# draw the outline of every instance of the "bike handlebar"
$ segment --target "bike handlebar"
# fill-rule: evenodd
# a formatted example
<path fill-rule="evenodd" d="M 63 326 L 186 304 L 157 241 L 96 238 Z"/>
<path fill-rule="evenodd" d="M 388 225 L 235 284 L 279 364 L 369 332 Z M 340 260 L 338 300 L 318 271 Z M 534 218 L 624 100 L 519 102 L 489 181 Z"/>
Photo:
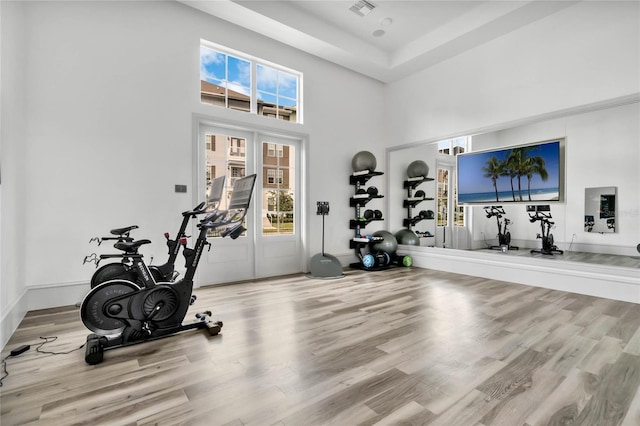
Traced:
<path fill-rule="evenodd" d="M 188 216 L 200 214 L 204 213 L 206 210 L 206 202 L 202 202 L 199 204 L 191 210 L 183 212 L 182 215 L 184 216 Z"/>

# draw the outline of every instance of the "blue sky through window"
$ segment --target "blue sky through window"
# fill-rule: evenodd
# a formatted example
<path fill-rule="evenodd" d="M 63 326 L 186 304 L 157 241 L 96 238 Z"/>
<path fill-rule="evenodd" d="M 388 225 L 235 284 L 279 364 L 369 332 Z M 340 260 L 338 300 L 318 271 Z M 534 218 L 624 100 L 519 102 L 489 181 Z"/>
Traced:
<path fill-rule="evenodd" d="M 200 51 L 200 79 L 223 87 L 250 96 L 251 78 L 251 73 L 250 62 L 245 60 L 210 49 L 201 46 Z"/>
<path fill-rule="evenodd" d="M 278 67 L 269 66 L 260 60 L 256 60 L 249 58 L 245 59 L 242 54 L 236 56 L 223 48 L 217 48 L 213 45 L 203 43 L 200 47 L 200 80 L 228 89 L 228 99 L 232 99 L 231 91 L 240 93 L 251 98 L 252 92 L 255 91 L 256 100 L 250 100 L 253 106 L 257 100 L 269 105 L 264 106 L 277 106 L 276 112 L 278 116 L 283 112 L 283 108 L 296 111 L 292 116 L 294 121 L 298 120 L 300 76 L 295 72 L 288 72 Z M 225 98 L 225 106 L 231 109 L 231 105 Z M 233 108 L 238 108 L 237 101 Z M 209 99 L 204 103 L 212 103 Z M 252 75 L 256 80 L 252 82 Z"/>
<path fill-rule="evenodd" d="M 273 68 L 258 64 L 257 67 L 257 79 L 258 99 L 281 106 L 294 107 L 297 103 L 297 94 L 298 80 L 297 76 Z"/>

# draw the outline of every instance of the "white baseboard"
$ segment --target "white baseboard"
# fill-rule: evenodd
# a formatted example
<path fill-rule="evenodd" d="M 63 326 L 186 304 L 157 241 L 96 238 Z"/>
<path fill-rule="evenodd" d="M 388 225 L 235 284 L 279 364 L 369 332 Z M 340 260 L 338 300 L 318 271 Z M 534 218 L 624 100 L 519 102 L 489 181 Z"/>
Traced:
<path fill-rule="evenodd" d="M 75 283 L 62 283 L 40 286 L 36 286 L 28 287 L 16 301 L 5 311 L 0 319 L 0 347 L 4 347 L 25 316 L 29 311 L 64 306 L 75 305 L 80 302 L 88 292 L 90 287 L 89 283 L 85 282 L 77 282 Z"/>
<path fill-rule="evenodd" d="M 4 349 L 6 344 L 28 311 L 28 293 L 26 289 L 16 300 L 11 306 L 9 306 L 0 319 L 0 348 Z"/>
<path fill-rule="evenodd" d="M 607 254 L 625 256 L 633 256 L 638 254 L 635 246 L 628 246 L 610 245 L 570 242 L 560 242 L 556 241 L 555 244 L 561 249 L 567 251 L 602 254 Z M 522 248 L 535 249 L 540 249 L 542 244 L 540 239 L 535 240 L 513 239 L 510 245 Z M 495 238 L 485 240 L 476 240 L 471 244 L 474 250 L 487 248 L 487 245 L 497 245 L 499 241 Z"/>
<path fill-rule="evenodd" d="M 426 247 L 401 246 L 399 252 L 413 256 L 413 266 L 516 283 L 636 303 L 640 303 L 640 275 L 637 269 L 566 261 L 556 257 L 546 259 L 511 256 L 498 252 L 484 252 L 453 250 Z"/>
<path fill-rule="evenodd" d="M 28 298 L 28 309 L 31 310 L 45 309 L 55 307 L 75 305 L 82 301 L 84 297 L 90 290 L 90 284 L 87 282 L 73 282 L 71 283 L 61 283 L 37 286 L 32 286 L 28 288 L 29 297 Z"/>

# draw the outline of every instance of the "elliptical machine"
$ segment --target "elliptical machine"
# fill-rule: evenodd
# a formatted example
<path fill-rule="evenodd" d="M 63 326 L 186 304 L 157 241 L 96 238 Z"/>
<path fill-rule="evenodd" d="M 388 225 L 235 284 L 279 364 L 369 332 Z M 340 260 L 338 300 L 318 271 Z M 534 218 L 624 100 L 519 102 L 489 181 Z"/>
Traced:
<path fill-rule="evenodd" d="M 145 285 L 139 277 L 138 272 L 134 265 L 133 259 L 139 256 L 138 250 L 142 245 L 152 243 L 147 239 L 134 241 L 129 232 L 139 227 L 134 225 L 129 227 L 113 229 L 110 232 L 113 237 L 93 237 L 90 242 L 97 241 L 99 246 L 104 240 L 116 240 L 114 247 L 123 252 L 116 254 L 103 254 L 98 256 L 94 254 L 85 257 L 83 264 L 92 261 L 98 266 L 101 260 L 119 258 L 122 262 L 106 264 L 97 269 L 93 275 L 90 282 L 91 288 L 110 280 L 119 279 L 136 282 L 140 285 Z M 168 231 L 164 234 L 169 251 L 169 258 L 165 264 L 156 266 L 148 265 L 149 270 L 156 282 L 174 281 L 179 274 L 175 270 L 175 264 L 181 245 L 181 239 L 186 238 L 186 229 L 190 219 L 211 211 L 213 205 L 217 211 L 224 191 L 225 176 L 220 176 L 212 181 L 207 202 L 201 203 L 193 209 L 182 213 L 183 220 L 175 239 L 171 239 Z"/>
<path fill-rule="evenodd" d="M 503 250 L 503 246 L 510 250 L 519 250 L 519 247 L 510 245 L 511 235 L 507 228 L 512 221 L 505 217 L 503 221 L 499 220 L 505 216 L 505 212 L 502 206 L 486 206 L 484 209 L 487 218 L 496 217 L 498 232 L 497 236 L 498 238 L 498 245 L 489 246 L 490 249 Z"/>
<path fill-rule="evenodd" d="M 559 249 L 554 243 L 554 239 L 553 234 L 550 233 L 550 229 L 555 225 L 555 222 L 551 221 L 552 217 L 549 205 L 541 205 L 535 206 L 531 205 L 527 207 L 527 213 L 529 214 L 530 222 L 535 223 L 536 221 L 540 221 L 541 227 L 541 233 L 537 234 L 536 238 L 540 238 L 542 241 L 542 249 L 532 249 L 530 253 L 539 253 L 545 255 L 553 255 L 554 253 L 563 254 L 563 251 Z"/>
<path fill-rule="evenodd" d="M 175 282 L 156 282 L 139 254 L 130 256 L 143 285 L 128 280 L 116 279 L 99 284 L 86 295 L 80 307 L 81 320 L 87 328 L 93 332 L 87 336 L 85 352 L 85 361 L 92 365 L 102 362 L 105 350 L 127 346 L 161 338 L 190 329 L 206 328 L 211 335 L 218 335 L 223 325 L 221 321 L 210 321 L 211 312 L 207 311 L 196 314 L 196 320 L 187 324 L 182 323 L 189 307 L 197 299 L 192 293 L 194 276 L 205 245 L 211 245 L 207 241 L 207 233 L 211 230 L 218 230 L 221 237 L 237 238 L 246 230 L 242 224 L 247 212 L 252 196 L 256 174 L 236 180 L 228 209 L 215 211 L 203 219 L 198 225 L 199 233 L 193 249 L 187 247 L 186 237 L 180 240 L 186 262 L 186 270 L 184 278 Z M 140 246 L 139 242 L 125 242 L 117 244 Z"/>

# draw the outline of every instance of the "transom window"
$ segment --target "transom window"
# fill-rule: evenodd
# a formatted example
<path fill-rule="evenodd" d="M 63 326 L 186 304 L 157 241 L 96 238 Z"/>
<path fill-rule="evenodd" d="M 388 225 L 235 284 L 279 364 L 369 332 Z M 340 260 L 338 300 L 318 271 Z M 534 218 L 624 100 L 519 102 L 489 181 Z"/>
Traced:
<path fill-rule="evenodd" d="M 468 137 L 458 137 L 451 139 L 443 140 L 438 142 L 438 151 L 440 154 L 453 155 L 457 155 L 466 152 L 468 149 Z"/>
<path fill-rule="evenodd" d="M 200 54 L 200 74 L 201 102 L 207 104 L 243 111 L 293 122 L 301 123 L 301 90 L 302 74 L 296 71 L 216 45 L 201 39 Z"/>

